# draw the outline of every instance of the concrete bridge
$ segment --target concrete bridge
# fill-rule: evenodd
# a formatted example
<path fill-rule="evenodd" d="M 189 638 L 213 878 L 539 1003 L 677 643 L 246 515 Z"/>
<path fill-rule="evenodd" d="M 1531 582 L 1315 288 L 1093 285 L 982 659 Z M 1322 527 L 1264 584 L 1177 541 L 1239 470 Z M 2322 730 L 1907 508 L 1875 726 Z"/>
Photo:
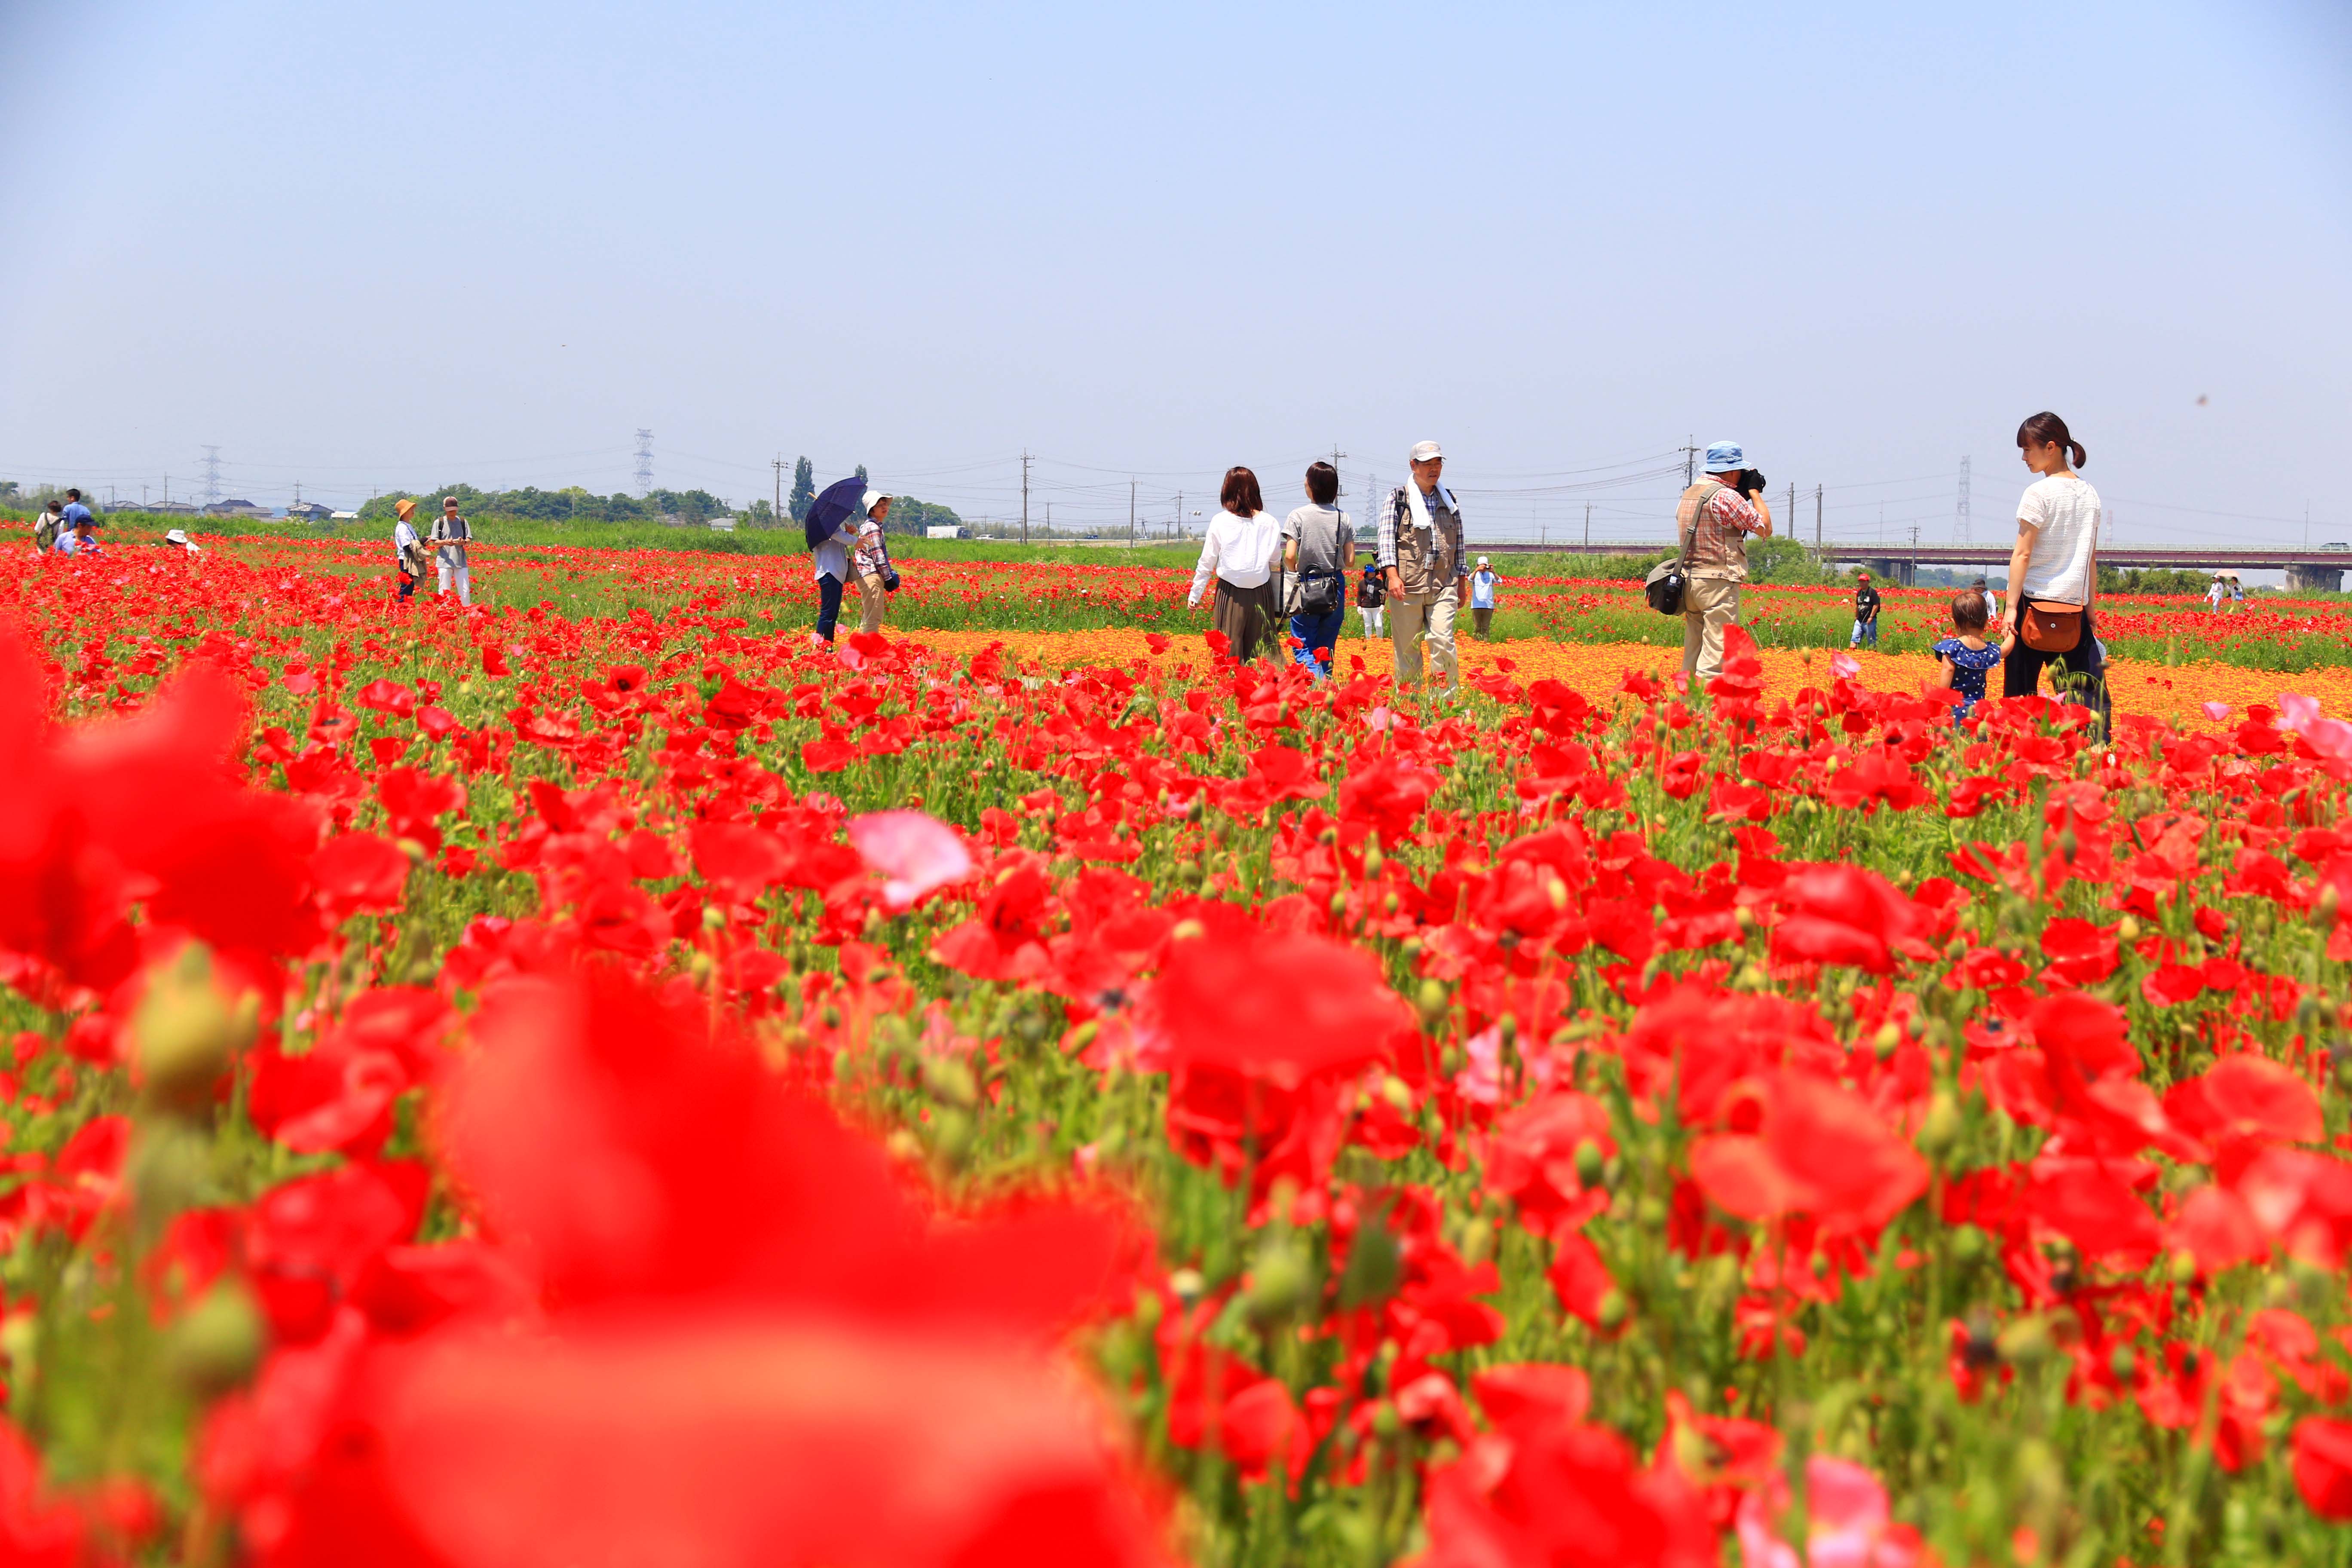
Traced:
<path fill-rule="evenodd" d="M 2352 569 L 2352 546 L 2187 549 L 2103 546 L 2097 554 L 2101 565 L 2126 568 L 2165 567 L 2205 573 L 2284 571 L 2290 587 L 2340 593 L 2346 570 Z M 1822 553 L 1830 563 L 1859 564 L 1884 581 L 1901 585 L 1913 584 L 1919 566 L 1975 566 L 1988 570 L 2004 569 L 2010 558 L 2010 545 L 1925 544 L 1907 546 L 1864 543 L 1826 545 Z M 1673 542 L 1548 544 L 1516 541 L 1471 545 L 1471 553 L 1546 552 L 1591 556 L 1659 554 L 1675 548 Z"/>

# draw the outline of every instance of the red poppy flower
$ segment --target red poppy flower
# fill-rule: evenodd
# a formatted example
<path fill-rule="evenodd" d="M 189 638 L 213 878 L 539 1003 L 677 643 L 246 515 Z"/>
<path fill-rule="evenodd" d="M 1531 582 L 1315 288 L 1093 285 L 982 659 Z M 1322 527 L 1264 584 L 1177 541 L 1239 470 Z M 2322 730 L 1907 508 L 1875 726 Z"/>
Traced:
<path fill-rule="evenodd" d="M 1236 924 L 1175 944 L 1150 994 L 1170 1065 L 1213 1067 L 1261 1076 L 1282 1087 L 1293 1087 L 1317 1073 L 1351 1070 L 1389 1058 L 1395 1037 L 1414 1028 L 1413 1012 L 1390 986 L 1377 961 L 1367 952 L 1318 936 L 1297 932 L 1269 933 L 1253 925 Z"/>
<path fill-rule="evenodd" d="M 1761 1122 L 1758 1133 L 1718 1133 L 1700 1140 L 1691 1151 L 1691 1173 L 1707 1197 L 1730 1213 L 1756 1222 L 1801 1213 L 1821 1220 L 1832 1230 L 1874 1231 L 1924 1192 L 1929 1176 L 1926 1163 L 1906 1139 L 1866 1103 L 1850 1091 L 1807 1073 L 1783 1070 L 1757 1081 Z"/>

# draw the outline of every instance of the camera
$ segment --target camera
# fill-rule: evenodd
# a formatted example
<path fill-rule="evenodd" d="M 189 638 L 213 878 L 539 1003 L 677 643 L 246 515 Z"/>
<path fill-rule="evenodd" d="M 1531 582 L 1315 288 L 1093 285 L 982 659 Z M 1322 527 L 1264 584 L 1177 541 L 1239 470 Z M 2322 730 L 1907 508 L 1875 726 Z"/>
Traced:
<path fill-rule="evenodd" d="M 1742 470 L 1739 477 L 1739 489 L 1742 494 L 1751 496 L 1763 492 L 1768 487 L 1766 478 L 1759 469 L 1748 468 Z"/>
<path fill-rule="evenodd" d="M 883 575 L 883 584 L 886 593 L 896 594 L 900 584 L 899 574 L 894 569 L 888 569 Z"/>

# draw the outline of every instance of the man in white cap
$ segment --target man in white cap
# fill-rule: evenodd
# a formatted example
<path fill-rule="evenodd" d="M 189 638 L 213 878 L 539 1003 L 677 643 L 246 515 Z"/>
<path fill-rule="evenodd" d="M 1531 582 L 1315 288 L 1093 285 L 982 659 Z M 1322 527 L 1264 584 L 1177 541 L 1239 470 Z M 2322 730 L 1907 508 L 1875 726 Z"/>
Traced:
<path fill-rule="evenodd" d="M 195 555 L 201 552 L 182 529 L 169 530 L 164 537 L 166 544 L 176 548 L 185 554 Z"/>
<path fill-rule="evenodd" d="M 1469 579 L 1475 634 L 1482 639 L 1488 638 L 1496 606 L 1496 574 L 1491 569 L 1488 558 L 1482 555 L 1476 560 L 1476 569 Z"/>
<path fill-rule="evenodd" d="M 1738 622 L 1739 586 L 1746 575 L 1745 540 L 1749 535 L 1769 538 L 1773 529 L 1768 505 L 1762 500 L 1761 478 L 1750 468 L 1739 443 L 1727 441 L 1711 444 L 1706 454 L 1706 477 L 1685 490 L 1678 506 L 1676 530 L 1685 558 L 1684 672 L 1686 679 L 1710 680 L 1722 673 L 1725 628 Z"/>
<path fill-rule="evenodd" d="M 1457 611 L 1465 597 L 1467 567 L 1463 549 L 1463 522 L 1454 494 L 1442 481 L 1444 458 L 1438 443 L 1425 440 L 1410 448 L 1411 479 L 1392 491 L 1377 522 L 1377 559 L 1386 579 L 1396 680 L 1400 687 L 1421 682 L 1423 672 L 1422 639 L 1426 637 L 1429 663 L 1450 692 L 1456 688 L 1458 675 L 1454 630 Z"/>
<path fill-rule="evenodd" d="M 454 582 L 462 605 L 470 605 L 470 574 L 467 553 L 471 533 L 468 521 L 460 514 L 458 500 L 454 496 L 446 496 L 443 502 L 443 514 L 433 523 L 432 539 L 437 562 L 438 596 L 447 595 Z"/>

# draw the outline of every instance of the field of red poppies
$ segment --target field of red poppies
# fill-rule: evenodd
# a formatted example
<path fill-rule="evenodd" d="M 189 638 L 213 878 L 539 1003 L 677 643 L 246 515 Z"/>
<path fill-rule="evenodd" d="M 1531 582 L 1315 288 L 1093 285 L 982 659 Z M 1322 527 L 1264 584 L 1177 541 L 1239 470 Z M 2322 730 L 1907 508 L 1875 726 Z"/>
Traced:
<path fill-rule="evenodd" d="M 1628 665 L 1604 691 L 1488 658 L 1459 700 L 1218 662 L 1195 634 L 1092 665 L 915 631 L 815 649 L 740 583 L 678 585 L 635 557 L 563 561 L 544 594 L 485 567 L 483 607 L 389 601 L 382 578 L 320 550 L 24 562 L 0 586 L 0 1017 L 14 1043 L 0 1085 L 0 1562 L 538 1568 L 583 1563 L 962 1568 L 998 1564 L 1851 1565 L 2352 1563 L 2352 1168 L 2347 1111 L 2352 726 L 2288 689 L 2191 727 L 2126 706 L 2108 743 L 2043 698 L 1986 704 L 1957 731 L 1943 700 L 1832 660 L 1791 693 L 1742 644 L 1723 679 L 1687 700 Z"/>

